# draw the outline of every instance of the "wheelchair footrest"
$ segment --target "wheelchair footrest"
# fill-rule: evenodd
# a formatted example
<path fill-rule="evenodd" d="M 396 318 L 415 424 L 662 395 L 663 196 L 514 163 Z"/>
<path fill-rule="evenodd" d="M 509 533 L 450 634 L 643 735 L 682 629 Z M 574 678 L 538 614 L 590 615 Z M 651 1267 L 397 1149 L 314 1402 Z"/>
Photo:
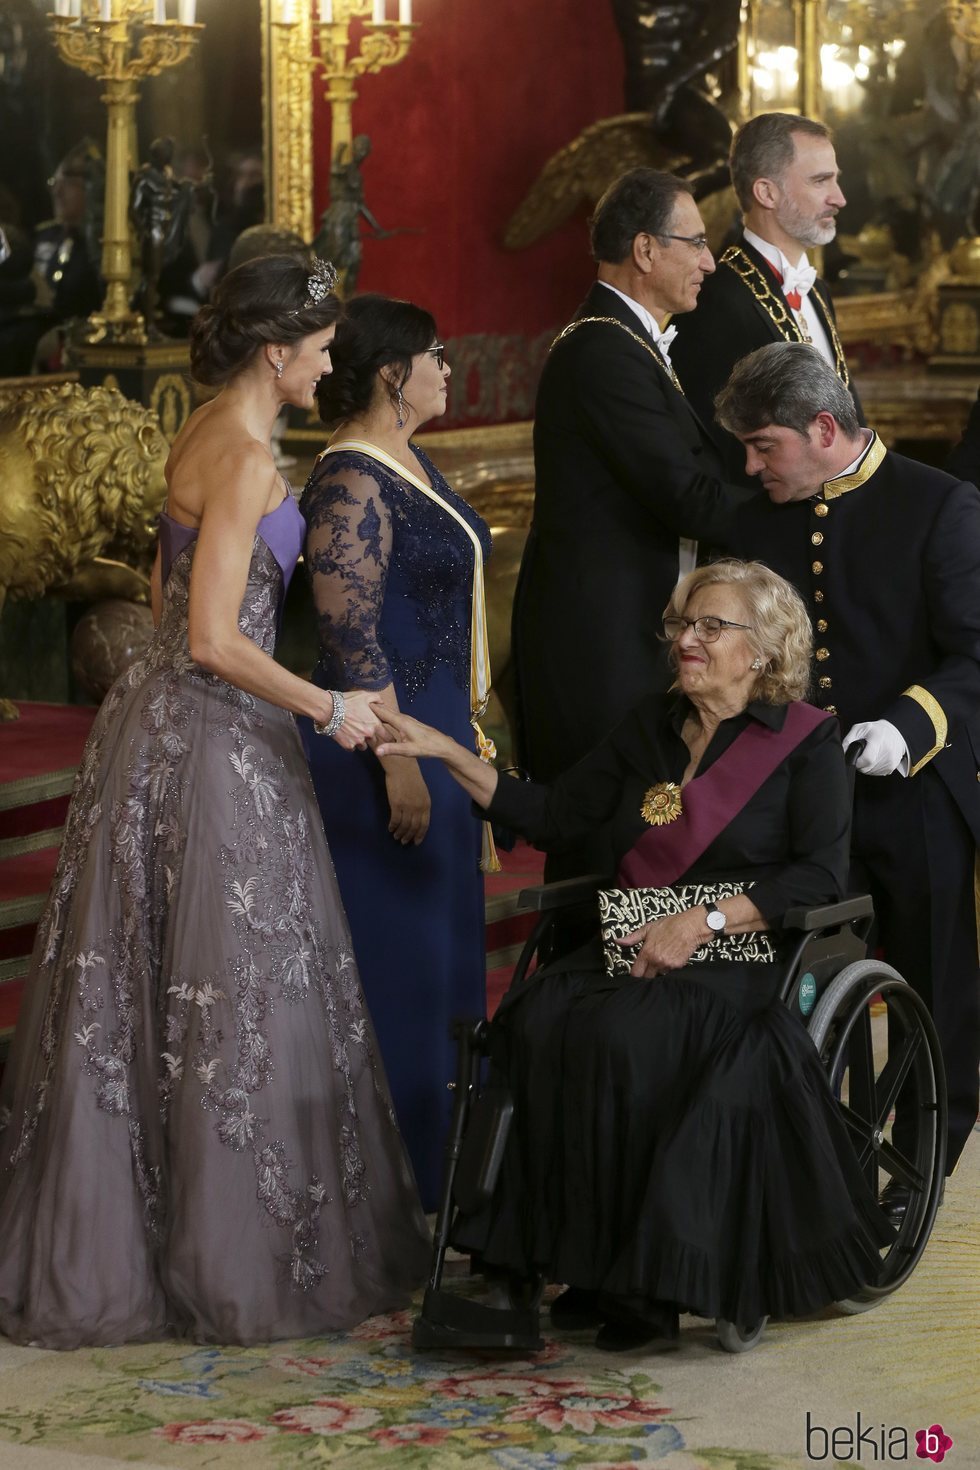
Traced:
<path fill-rule="evenodd" d="M 537 1309 L 499 1309 L 449 1292 L 428 1288 L 425 1293 L 421 1314 L 413 1324 L 412 1343 L 417 1348 L 501 1348 L 537 1352 L 543 1350 L 545 1345 L 539 1331 L 539 1315 Z"/>

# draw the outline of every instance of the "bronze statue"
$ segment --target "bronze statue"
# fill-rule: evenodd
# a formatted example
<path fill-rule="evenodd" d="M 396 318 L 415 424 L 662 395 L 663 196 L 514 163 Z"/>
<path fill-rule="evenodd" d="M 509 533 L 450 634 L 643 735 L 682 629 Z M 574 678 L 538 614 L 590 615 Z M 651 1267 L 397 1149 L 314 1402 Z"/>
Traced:
<path fill-rule="evenodd" d="M 330 178 L 330 201 L 321 218 L 319 231 L 314 241 L 314 250 L 319 256 L 332 262 L 338 273 L 340 295 L 349 296 L 355 292 L 362 260 L 360 224 L 362 218 L 367 221 L 375 238 L 382 238 L 392 233 L 382 228 L 364 201 L 364 188 L 360 170 L 371 150 L 371 140 L 366 134 L 354 138 L 349 154 L 343 144 L 338 145 L 334 155 Z"/>
<path fill-rule="evenodd" d="M 161 336 L 157 321 L 159 302 L 159 281 L 163 268 L 176 260 L 184 244 L 196 187 L 191 179 L 176 179 L 173 169 L 174 139 L 167 137 L 157 139 L 151 144 L 149 162 L 142 164 L 133 175 L 130 194 L 130 216 L 140 245 L 141 281 L 134 298 L 134 305 L 144 317 L 150 338 Z"/>

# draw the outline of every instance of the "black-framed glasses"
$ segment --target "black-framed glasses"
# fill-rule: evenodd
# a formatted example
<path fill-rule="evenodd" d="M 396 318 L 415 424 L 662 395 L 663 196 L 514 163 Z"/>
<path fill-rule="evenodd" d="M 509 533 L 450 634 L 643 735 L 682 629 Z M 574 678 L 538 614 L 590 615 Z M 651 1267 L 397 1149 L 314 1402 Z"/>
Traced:
<path fill-rule="evenodd" d="M 692 620 L 679 616 L 671 616 L 663 619 L 664 636 L 671 642 L 676 641 L 688 627 L 692 627 L 697 638 L 703 643 L 710 643 L 718 640 L 722 631 L 726 629 L 739 629 L 752 631 L 751 625 L 744 625 L 717 617 L 711 616 L 702 617 Z"/>
<path fill-rule="evenodd" d="M 689 245 L 699 255 L 704 251 L 707 246 L 707 236 L 703 234 L 692 236 L 686 236 L 668 233 L 657 237 L 666 240 L 675 240 Z"/>
<path fill-rule="evenodd" d="M 435 359 L 437 367 L 441 370 L 444 366 L 444 358 L 445 348 L 444 344 L 436 344 L 425 351 L 424 355 L 432 355 Z"/>

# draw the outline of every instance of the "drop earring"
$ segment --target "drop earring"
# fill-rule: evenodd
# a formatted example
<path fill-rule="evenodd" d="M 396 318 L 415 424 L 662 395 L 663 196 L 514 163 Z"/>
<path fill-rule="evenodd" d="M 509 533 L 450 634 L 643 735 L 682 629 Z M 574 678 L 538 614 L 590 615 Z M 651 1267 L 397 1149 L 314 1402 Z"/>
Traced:
<path fill-rule="evenodd" d="M 405 399 L 400 388 L 396 390 L 396 411 L 397 415 L 396 422 L 396 427 L 401 430 L 405 425 Z"/>
<path fill-rule="evenodd" d="M 283 359 L 279 358 L 276 363 L 275 368 L 277 379 L 281 379 L 283 375 L 284 367 Z"/>

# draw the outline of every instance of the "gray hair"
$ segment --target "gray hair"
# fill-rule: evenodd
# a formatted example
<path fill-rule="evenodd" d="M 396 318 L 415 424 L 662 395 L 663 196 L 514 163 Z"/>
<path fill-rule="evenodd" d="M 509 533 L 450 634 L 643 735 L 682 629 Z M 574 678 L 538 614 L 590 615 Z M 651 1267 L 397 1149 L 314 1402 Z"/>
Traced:
<path fill-rule="evenodd" d="M 630 254 L 636 234 L 643 233 L 656 237 L 668 234 L 677 197 L 682 194 L 693 194 L 690 184 L 672 174 L 646 167 L 637 167 L 620 176 L 606 190 L 598 202 L 589 222 L 592 253 L 598 263 L 621 264 Z"/>
<path fill-rule="evenodd" d="M 762 668 L 752 692 L 752 698 L 771 705 L 781 705 L 805 698 L 810 688 L 813 633 L 808 611 L 800 595 L 791 584 L 763 563 L 726 558 L 700 567 L 679 580 L 674 589 L 665 615 L 682 615 L 693 594 L 704 587 L 714 585 L 727 586 L 735 590 L 744 607 L 751 625 L 744 635 L 752 652 L 760 661 Z M 677 668 L 677 644 L 671 644 L 668 651 L 672 667 Z"/>
<path fill-rule="evenodd" d="M 772 425 L 791 428 L 805 438 L 814 419 L 822 412 L 830 413 L 846 436 L 852 438 L 858 434 L 860 426 L 853 398 L 834 370 L 811 344 L 780 342 L 770 344 L 747 355 L 737 362 L 726 384 L 714 399 L 716 418 L 723 428 L 736 435 L 744 435 Z"/>
<path fill-rule="evenodd" d="M 763 113 L 749 120 L 736 132 L 730 152 L 729 165 L 732 182 L 741 210 L 748 210 L 753 202 L 753 185 L 759 178 L 768 178 L 778 183 L 794 161 L 795 151 L 794 134 L 804 134 L 832 139 L 832 134 L 824 124 L 802 116 L 782 113 Z"/>

